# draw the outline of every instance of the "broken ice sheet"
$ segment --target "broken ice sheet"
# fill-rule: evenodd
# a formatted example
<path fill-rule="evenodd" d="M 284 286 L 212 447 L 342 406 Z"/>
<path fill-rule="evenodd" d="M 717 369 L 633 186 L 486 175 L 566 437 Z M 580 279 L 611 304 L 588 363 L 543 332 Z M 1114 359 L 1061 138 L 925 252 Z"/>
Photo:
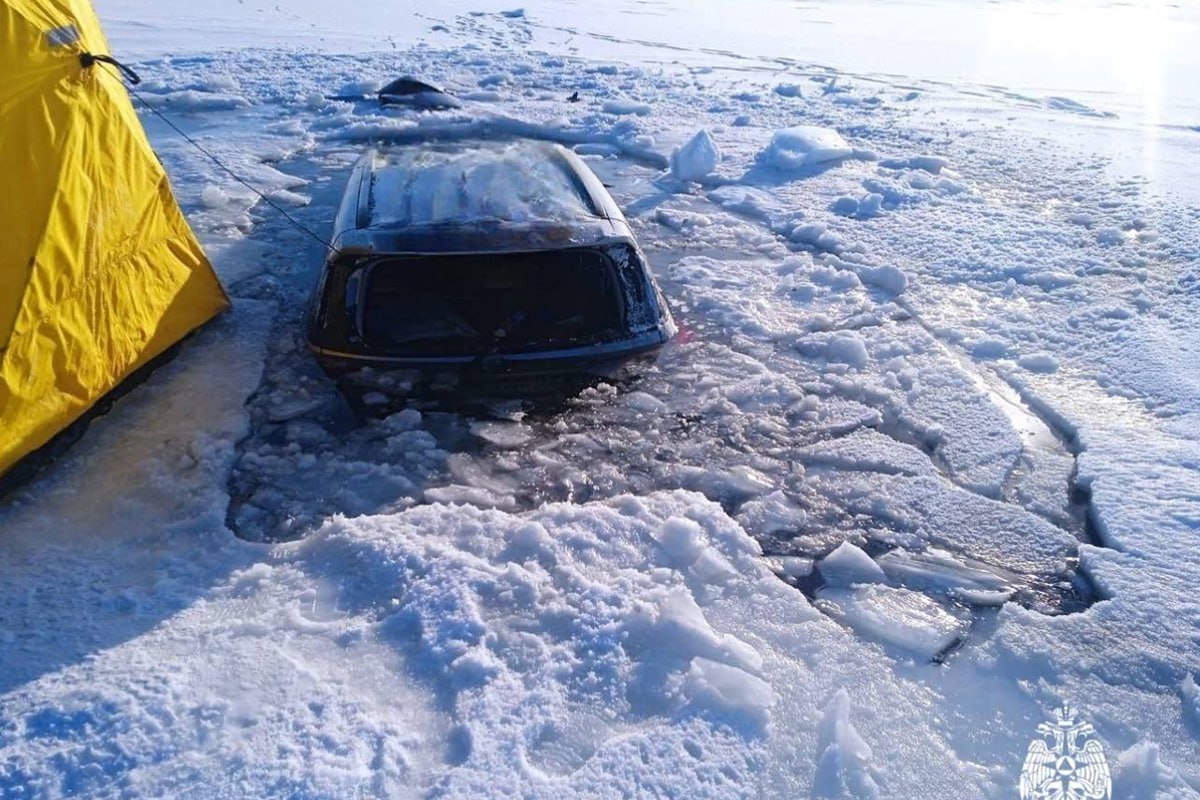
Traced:
<path fill-rule="evenodd" d="M 827 584 L 842 586 L 864 583 L 883 582 L 884 573 L 865 551 L 846 541 L 819 562 L 818 569 Z"/>
<path fill-rule="evenodd" d="M 951 647 L 965 635 L 968 625 L 966 621 L 952 614 L 930 597 L 915 591 L 875 584 L 866 584 L 845 588 L 825 587 L 817 591 L 816 606 L 867 639 L 898 647 L 920 658 L 933 659 Z"/>
<path fill-rule="evenodd" d="M 510 449 L 522 447 L 531 441 L 533 437 L 533 430 L 527 425 L 516 422 L 507 422 L 487 420 L 477 420 L 471 422 L 469 427 L 472 434 L 499 448 Z"/>
<path fill-rule="evenodd" d="M 1022 583 L 1019 577 L 1002 569 L 972 561 L 968 562 L 937 548 L 930 548 L 922 552 L 895 550 L 878 557 L 877 563 L 891 580 L 912 588 L 930 590 L 945 593 L 974 604 L 998 605 L 1008 600 Z"/>

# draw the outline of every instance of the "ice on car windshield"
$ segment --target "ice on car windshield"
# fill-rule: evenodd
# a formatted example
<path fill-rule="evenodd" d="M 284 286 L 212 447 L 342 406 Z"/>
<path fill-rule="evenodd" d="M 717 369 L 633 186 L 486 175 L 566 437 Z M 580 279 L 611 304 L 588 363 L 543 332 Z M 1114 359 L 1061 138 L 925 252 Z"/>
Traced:
<path fill-rule="evenodd" d="M 501 147 L 474 147 L 460 150 L 414 149 L 389 155 L 385 164 L 374 171 L 371 198 L 370 227 L 414 226 L 491 221 L 515 223 L 570 220 L 596 216 L 589 199 L 558 160 L 545 149 L 510 145 Z"/>

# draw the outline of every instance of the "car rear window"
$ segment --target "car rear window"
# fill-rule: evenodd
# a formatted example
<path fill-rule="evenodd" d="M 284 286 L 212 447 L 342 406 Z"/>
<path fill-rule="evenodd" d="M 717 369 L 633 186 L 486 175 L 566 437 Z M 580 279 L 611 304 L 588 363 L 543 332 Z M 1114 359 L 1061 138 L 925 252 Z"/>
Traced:
<path fill-rule="evenodd" d="M 513 253 L 410 257 L 387 259 L 370 266 L 362 292 L 361 326 L 364 343 L 373 350 L 399 357 L 466 356 L 545 351 L 616 340 L 624 329 L 624 304 L 612 263 L 601 253 L 587 248 L 543 253 Z"/>

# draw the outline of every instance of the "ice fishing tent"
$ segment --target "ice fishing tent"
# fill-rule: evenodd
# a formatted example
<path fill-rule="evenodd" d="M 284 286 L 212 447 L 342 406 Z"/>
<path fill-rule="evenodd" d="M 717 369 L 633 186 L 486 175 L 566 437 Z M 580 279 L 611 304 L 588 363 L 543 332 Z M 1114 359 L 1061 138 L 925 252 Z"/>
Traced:
<path fill-rule="evenodd" d="M 117 69 L 92 59 L 110 51 L 88 0 L 0 0 L 0 475 L 53 438 L 129 376 L 228 305 L 227 298 L 175 200 L 162 166 L 149 144 Z"/>

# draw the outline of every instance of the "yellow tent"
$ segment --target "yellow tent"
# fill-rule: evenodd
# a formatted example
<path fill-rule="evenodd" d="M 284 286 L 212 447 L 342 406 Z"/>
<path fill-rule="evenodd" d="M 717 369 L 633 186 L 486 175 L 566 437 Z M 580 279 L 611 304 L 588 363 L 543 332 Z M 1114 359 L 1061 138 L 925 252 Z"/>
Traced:
<path fill-rule="evenodd" d="M 120 76 L 112 66 L 91 62 L 87 55 L 108 55 L 106 40 L 88 0 L 0 0 L 0 476 L 26 455 L 44 445 L 132 373 L 228 306 L 228 300 L 176 202 L 162 167 L 147 140 Z"/>

